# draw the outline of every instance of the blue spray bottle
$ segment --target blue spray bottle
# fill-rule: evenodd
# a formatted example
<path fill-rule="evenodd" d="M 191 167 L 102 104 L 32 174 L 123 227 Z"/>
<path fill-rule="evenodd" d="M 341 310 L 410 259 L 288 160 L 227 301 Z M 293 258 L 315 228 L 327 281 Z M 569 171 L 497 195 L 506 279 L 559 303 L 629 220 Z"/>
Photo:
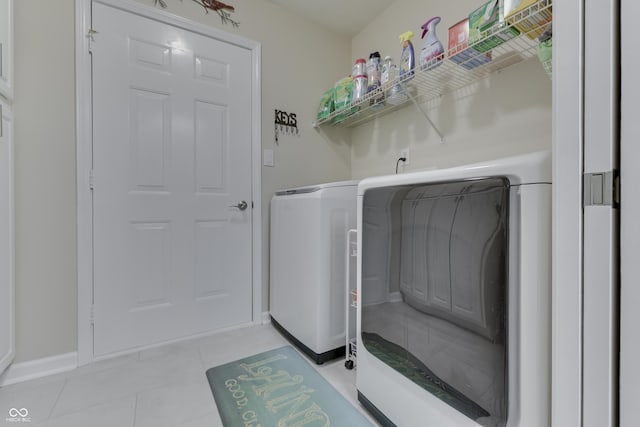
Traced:
<path fill-rule="evenodd" d="M 441 21 L 440 17 L 434 17 L 422 25 L 423 32 L 421 38 L 425 39 L 425 34 L 427 37 L 424 46 L 421 51 L 420 58 L 420 70 L 426 70 L 432 68 L 441 64 L 444 57 L 444 49 L 442 44 L 437 37 L 436 32 L 436 26 Z"/>
<path fill-rule="evenodd" d="M 415 59 L 413 46 L 411 42 L 411 38 L 415 35 L 412 31 L 407 31 L 399 36 L 403 49 L 400 60 L 399 75 L 401 80 L 408 79 L 412 77 L 414 73 L 415 63 Z"/>

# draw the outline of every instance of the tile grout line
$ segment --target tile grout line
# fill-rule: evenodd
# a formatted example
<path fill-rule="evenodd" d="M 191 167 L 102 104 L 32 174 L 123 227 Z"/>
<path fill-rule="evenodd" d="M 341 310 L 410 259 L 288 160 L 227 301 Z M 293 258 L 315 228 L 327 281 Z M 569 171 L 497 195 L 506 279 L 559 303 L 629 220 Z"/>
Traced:
<path fill-rule="evenodd" d="M 134 407 L 133 422 L 132 427 L 135 427 L 137 422 L 137 409 L 139 396 L 140 392 L 137 392 L 136 395 Z"/>
<path fill-rule="evenodd" d="M 66 387 L 69 380 L 68 378 L 65 378 L 63 385 L 60 390 L 57 396 L 56 397 L 55 401 L 50 410 L 48 415 L 47 420 L 50 420 L 58 403 L 59 403 L 60 399 L 61 396 Z"/>
<path fill-rule="evenodd" d="M 137 391 L 135 397 L 134 410 L 132 427 L 135 427 L 137 422 L 137 409 L 140 392 L 141 393 L 145 391 Z M 142 351 L 137 351 L 136 354 L 137 355 L 136 360 L 138 362 L 144 363 L 145 362 L 142 358 Z"/>
<path fill-rule="evenodd" d="M 206 373 L 206 366 L 202 353 L 202 347 L 201 343 L 198 343 L 196 346 L 197 353 L 202 367 L 205 371 Z"/>

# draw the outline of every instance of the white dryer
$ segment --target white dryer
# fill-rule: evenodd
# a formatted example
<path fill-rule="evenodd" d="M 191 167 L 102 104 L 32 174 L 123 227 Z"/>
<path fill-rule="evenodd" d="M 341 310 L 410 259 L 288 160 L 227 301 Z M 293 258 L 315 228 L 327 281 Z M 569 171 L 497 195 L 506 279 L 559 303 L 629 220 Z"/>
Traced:
<path fill-rule="evenodd" d="M 541 427 L 550 424 L 551 208 L 551 157 L 549 152 L 541 152 L 461 167 L 365 179 L 358 186 L 358 245 L 357 288 L 361 301 L 358 307 L 358 369 L 356 375 L 358 398 L 384 425 L 456 427 Z"/>
<path fill-rule="evenodd" d="M 318 364 L 345 354 L 345 330 L 347 239 L 348 230 L 356 227 L 356 209 L 357 181 L 344 181 L 278 191 L 271 200 L 270 276 L 270 313 L 272 322 L 277 329 Z"/>

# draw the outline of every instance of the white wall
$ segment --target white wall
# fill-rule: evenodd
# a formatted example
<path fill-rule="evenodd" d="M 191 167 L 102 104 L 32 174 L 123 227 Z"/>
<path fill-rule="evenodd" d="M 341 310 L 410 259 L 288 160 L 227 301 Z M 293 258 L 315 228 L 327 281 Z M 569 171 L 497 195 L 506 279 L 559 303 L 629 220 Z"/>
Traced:
<path fill-rule="evenodd" d="M 74 0 L 43 1 L 35 0 L 17 0 L 15 4 L 16 53 L 15 74 L 16 205 L 17 293 L 17 363 L 77 350 L 76 203 L 74 35 Z M 343 141 L 325 139 L 310 127 L 321 93 L 350 68 L 350 40 L 330 33 L 265 0 L 229 1 L 238 9 L 232 16 L 241 23 L 238 29 L 222 24 L 216 13 L 205 14 L 203 8 L 191 1 L 167 0 L 169 12 L 255 40 L 262 44 L 262 147 L 275 149 L 276 168 L 263 168 L 263 278 L 264 311 L 268 306 L 268 208 L 271 195 L 278 188 L 326 181 L 348 179 L 350 175 L 350 146 Z M 297 113 L 301 137 L 282 136 L 279 145 L 274 144 L 274 109 Z M 153 0 L 137 0 L 141 3 L 153 7 Z"/>
<path fill-rule="evenodd" d="M 374 175 L 394 173 L 396 161 L 402 149 L 410 148 L 410 164 L 405 171 L 436 167 L 440 168 L 527 152 L 551 148 L 551 83 L 539 62 L 535 58 L 502 71 L 488 79 L 425 105 L 428 113 L 445 138 L 445 144 L 441 144 L 440 139 L 413 105 L 352 130 L 352 177 L 359 178 Z M 352 61 L 359 57 L 367 57 L 373 51 L 379 51 L 382 57 L 390 54 L 398 64 L 402 49 L 397 35 L 411 29 L 416 35 L 413 39 L 416 59 L 422 47 L 420 26 L 434 16 L 440 16 L 442 20 L 435 31 L 446 48 L 448 40 L 448 28 L 461 20 L 483 2 L 479 0 L 460 0 L 455 2 L 444 0 L 398 0 L 352 40 Z"/>

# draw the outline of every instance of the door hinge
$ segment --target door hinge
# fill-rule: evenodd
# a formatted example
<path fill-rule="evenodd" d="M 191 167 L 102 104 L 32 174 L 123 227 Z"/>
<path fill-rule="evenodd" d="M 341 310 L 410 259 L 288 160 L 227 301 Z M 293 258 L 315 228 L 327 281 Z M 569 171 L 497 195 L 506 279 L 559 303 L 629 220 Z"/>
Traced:
<path fill-rule="evenodd" d="M 90 54 L 92 52 L 91 47 L 92 42 L 95 42 L 94 35 L 98 34 L 98 31 L 94 30 L 93 28 L 89 28 L 87 32 L 86 36 L 88 40 L 89 50 Z"/>
<path fill-rule="evenodd" d="M 590 206 L 610 206 L 614 208 L 618 208 L 620 201 L 620 187 L 619 172 L 615 169 L 607 172 L 589 173 L 583 174 L 583 207 Z"/>
<path fill-rule="evenodd" d="M 90 191 L 93 191 L 94 189 L 94 175 L 93 170 L 90 170 L 89 175 L 89 187 Z"/>

